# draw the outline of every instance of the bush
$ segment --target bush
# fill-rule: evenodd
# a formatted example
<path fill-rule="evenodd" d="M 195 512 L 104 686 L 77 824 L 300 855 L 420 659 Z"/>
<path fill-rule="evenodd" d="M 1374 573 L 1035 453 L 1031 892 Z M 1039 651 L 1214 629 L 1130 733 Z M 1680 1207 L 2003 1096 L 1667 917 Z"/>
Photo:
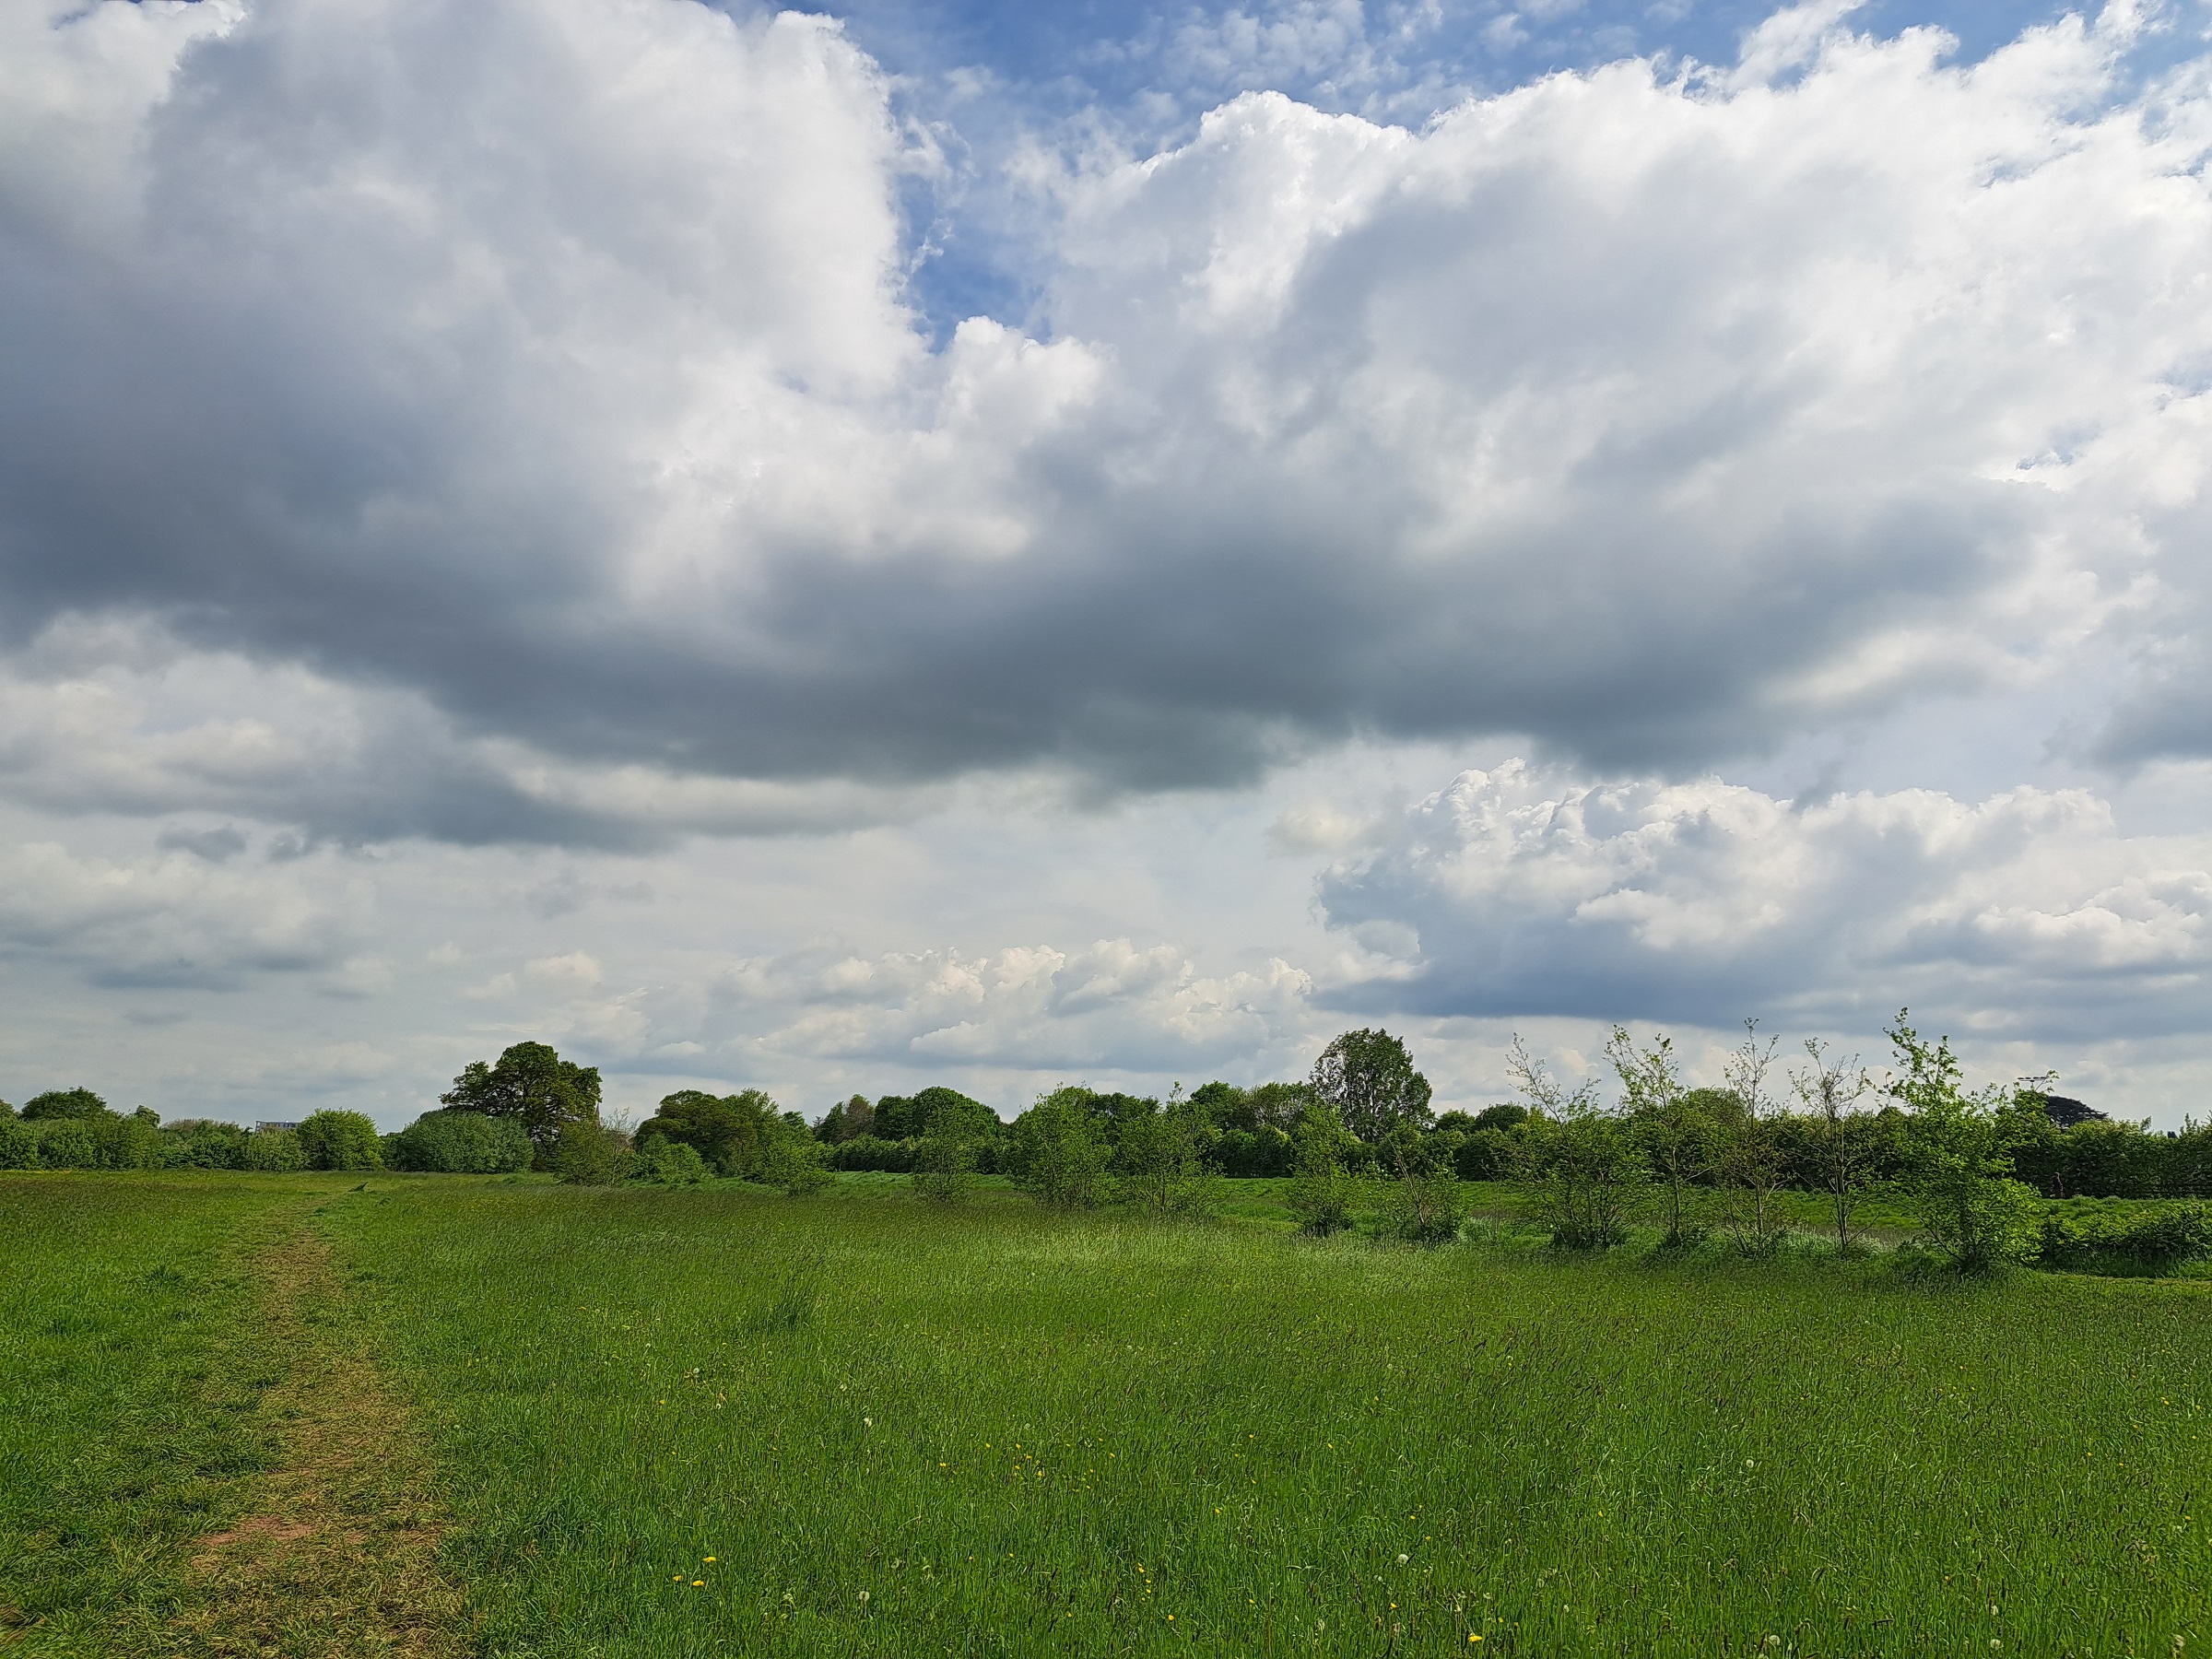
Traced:
<path fill-rule="evenodd" d="M 2155 1274 L 2170 1272 L 2192 1259 L 2212 1252 L 2212 1213 L 2200 1202 L 2159 1203 L 2124 1213 L 2077 1208 L 2046 1210 L 2041 1223 L 2039 1260 L 2044 1266 L 2071 1271 Z"/>
<path fill-rule="evenodd" d="M 1088 1208 L 1099 1202 L 1100 1184 L 1112 1152 L 1092 1106 L 1091 1090 L 1067 1086 L 1041 1099 L 1015 1124 L 1013 1161 L 1019 1182 L 1050 1207 L 1065 1210 Z"/>
<path fill-rule="evenodd" d="M 203 1121 L 171 1125 L 166 1132 L 171 1163 L 181 1167 L 217 1170 L 246 1170 L 249 1135 L 241 1126 L 229 1123 Z"/>
<path fill-rule="evenodd" d="M 565 1183 L 597 1186 L 616 1184 L 632 1173 L 633 1162 L 629 1137 L 594 1121 L 571 1121 L 561 1127 L 553 1147 L 550 1167 Z"/>
<path fill-rule="evenodd" d="M 1629 1124 L 1618 1117 L 1589 1107 L 1561 1118 L 1532 1117 L 1523 1131 L 1523 1156 L 1535 1215 L 1551 1228 L 1554 1244 L 1566 1249 L 1605 1249 L 1625 1241 L 1629 1222 L 1649 1190 L 1649 1172 Z"/>
<path fill-rule="evenodd" d="M 830 1167 L 841 1171 L 905 1173 L 914 1170 L 914 1145 L 865 1135 L 838 1144 L 830 1150 Z"/>
<path fill-rule="evenodd" d="M 343 1171 L 373 1170 L 382 1167 L 378 1133 L 370 1118 L 359 1112 L 324 1109 L 312 1113 L 301 1123 L 297 1133 L 300 1152 L 311 1170 Z"/>
<path fill-rule="evenodd" d="M 11 1116 L 0 1119 L 0 1170 L 29 1170 L 41 1167 L 39 1138 L 35 1131 Z"/>
<path fill-rule="evenodd" d="M 635 1150 L 631 1173 L 632 1180 L 663 1185 L 684 1186 L 702 1184 L 712 1173 L 696 1149 L 688 1145 L 656 1137 Z"/>
<path fill-rule="evenodd" d="M 803 1132 L 785 1127 L 771 1135 L 755 1178 L 794 1197 L 818 1191 L 832 1181 L 820 1145 Z"/>
<path fill-rule="evenodd" d="M 1984 1270 L 2030 1257 L 2036 1250 L 2036 1194 L 2010 1175 L 2011 1118 L 1998 1096 L 1967 1097 L 1959 1088 L 1960 1067 L 1944 1038 L 1932 1046 L 1918 1037 L 1901 1011 L 1890 1035 L 1901 1065 L 1889 1085 L 1890 1095 L 1912 1110 L 1900 1135 L 1903 1192 L 1923 1224 L 1924 1241 L 1965 1269 Z"/>
<path fill-rule="evenodd" d="M 306 1154 L 297 1132 L 278 1130 L 256 1131 L 246 1138 L 243 1168 L 262 1172 L 295 1172 L 308 1168 Z"/>
<path fill-rule="evenodd" d="M 99 1147 L 91 1126 L 83 1121 L 72 1118 L 45 1120 L 40 1136 L 40 1159 L 45 1168 L 59 1170 L 86 1170 L 100 1167 Z"/>
<path fill-rule="evenodd" d="M 1356 1143 L 1333 1108 L 1317 1101 L 1308 1107 L 1294 1138 L 1294 1170 L 1287 1203 L 1304 1232 L 1321 1237 L 1348 1227 L 1356 1182 L 1345 1167 L 1344 1152 Z"/>
<path fill-rule="evenodd" d="M 65 1090 L 48 1090 L 33 1098 L 22 1108 L 21 1116 L 28 1120 L 88 1120 L 104 1116 L 109 1110 L 104 1100 L 90 1089 L 79 1087 Z"/>
<path fill-rule="evenodd" d="M 467 1173 L 509 1173 L 529 1169 L 535 1150 L 524 1125 L 517 1117 L 495 1118 L 464 1109 L 444 1109 L 425 1113 L 391 1139 L 391 1167 L 410 1171 Z"/>

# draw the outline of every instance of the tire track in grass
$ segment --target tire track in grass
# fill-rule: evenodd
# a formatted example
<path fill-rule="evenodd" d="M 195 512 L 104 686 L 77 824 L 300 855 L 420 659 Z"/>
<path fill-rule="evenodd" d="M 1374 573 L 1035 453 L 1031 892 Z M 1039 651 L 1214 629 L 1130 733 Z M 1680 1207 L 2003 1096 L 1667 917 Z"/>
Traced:
<path fill-rule="evenodd" d="M 276 1452 L 268 1467 L 249 1479 L 238 1517 L 192 1547 L 190 1587 L 163 1646 L 169 1653 L 213 1658 L 280 1653 L 286 1659 L 456 1659 L 474 1646 L 464 1593 L 441 1565 L 438 1545 L 444 1524 L 432 1470 L 405 1408 L 369 1356 L 324 1241 L 296 1215 L 253 1264 L 262 1283 L 263 1328 L 257 1339 L 283 1360 L 283 1377 L 259 1397 L 253 1426 Z"/>

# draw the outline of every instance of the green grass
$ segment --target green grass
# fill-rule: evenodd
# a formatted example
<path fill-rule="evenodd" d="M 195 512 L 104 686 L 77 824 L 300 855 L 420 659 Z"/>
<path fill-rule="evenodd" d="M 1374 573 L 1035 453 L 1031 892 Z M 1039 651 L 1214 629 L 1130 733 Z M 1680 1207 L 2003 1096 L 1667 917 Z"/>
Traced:
<path fill-rule="evenodd" d="M 0 1275 L 0 1632 L 37 1623 L 39 1646 L 56 1652 L 102 1651 L 90 1633 L 171 1606 L 180 1593 L 181 1547 L 223 1515 L 234 1478 L 257 1465 L 266 1448 L 243 1424 L 258 1391 L 282 1373 L 282 1359 L 252 1341 L 257 1323 L 245 1260 L 275 1215 L 337 1184 L 332 1178 L 0 1175 L 0 1236 L 6 1239 L 6 1272 Z"/>
<path fill-rule="evenodd" d="M 2212 1309 L 2201 1285 L 2021 1275 L 1985 1285 L 1908 1274 L 1890 1262 L 1562 1259 L 1517 1241 L 1424 1253 L 1304 1241 L 1263 1226 L 1175 1228 L 1053 1219 L 1005 1194 L 940 1216 L 879 1182 L 797 1201 L 739 1189 L 601 1192 L 455 1181 L 376 1183 L 322 1212 L 390 1368 L 419 1406 L 458 1524 L 446 1547 L 478 1604 L 487 1652 L 521 1655 L 771 1653 L 2153 1653 L 2209 1641 Z"/>

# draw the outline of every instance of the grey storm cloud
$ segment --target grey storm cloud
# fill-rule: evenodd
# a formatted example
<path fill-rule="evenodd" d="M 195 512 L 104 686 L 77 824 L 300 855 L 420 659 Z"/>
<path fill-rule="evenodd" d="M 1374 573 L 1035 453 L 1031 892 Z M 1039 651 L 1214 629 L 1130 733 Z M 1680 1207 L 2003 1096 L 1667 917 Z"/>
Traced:
<path fill-rule="evenodd" d="M 793 15 L 738 21 L 681 0 L 213 1 L 183 9 L 36 5 L 12 14 L 0 76 L 0 578 L 8 639 L 27 663 L 55 629 L 112 619 L 356 700 L 349 747 L 165 804 L 254 812 L 333 835 L 642 844 L 662 825 L 809 826 L 895 814 L 890 794 L 977 772 L 1046 770 L 1097 793 L 1236 783 L 1328 742 L 1511 733 L 1604 767 L 1693 768 L 1927 688 L 2036 671 L 2088 632 L 2143 656 L 2194 648 L 2144 597 L 2196 580 L 2139 527 L 2142 461 L 2184 521 L 2199 487 L 2200 403 L 2169 371 L 2212 345 L 2197 279 L 2212 249 L 2193 87 L 2112 103 L 2114 40 L 2070 20 L 1961 71 L 1925 30 L 1892 41 L 1800 29 L 1755 37 L 1742 67 L 1665 79 L 1639 61 L 1460 106 L 1417 134 L 1254 94 L 1216 110 L 1185 147 L 1136 162 L 1077 154 L 1041 184 L 1042 310 L 1018 326 L 975 318 L 935 350 L 902 295 L 913 252 L 899 194 L 947 164 L 896 120 L 886 77 L 827 20 Z M 668 803 L 693 784 L 770 791 L 760 801 Z"/>

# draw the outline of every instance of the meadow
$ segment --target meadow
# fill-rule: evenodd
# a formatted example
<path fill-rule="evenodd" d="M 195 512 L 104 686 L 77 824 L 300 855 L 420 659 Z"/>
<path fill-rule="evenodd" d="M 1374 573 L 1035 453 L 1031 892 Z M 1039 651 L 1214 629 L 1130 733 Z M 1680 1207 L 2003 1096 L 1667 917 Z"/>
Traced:
<path fill-rule="evenodd" d="M 1438 1250 L 1301 1239 L 1268 1220 L 1266 1189 L 1231 1190 L 1213 1224 L 1054 1216 L 1007 1192 L 933 1211 L 891 1181 L 852 1180 L 802 1200 L 733 1183 L 677 1190 L 561 1186 L 525 1177 L 19 1176 L 0 1185 L 14 1260 L 40 1265 L 0 1299 L 0 1602 L 25 1653 L 249 1652 L 207 1608 L 236 1590 L 193 1563 L 314 1448 L 262 1425 L 248 1403 L 318 1341 L 359 1350 L 402 1412 L 379 1431 L 422 1459 L 434 1513 L 388 1534 L 431 1544 L 453 1604 L 385 1639 L 384 1651 L 546 1655 L 910 1653 L 2171 1654 L 2209 1639 L 2212 1307 L 2202 1281 L 2016 1273 L 1983 1280 L 1793 1249 L 1764 1261 L 1638 1250 L 1567 1255 L 1505 1220 Z M 332 1279 L 316 1323 L 274 1342 L 287 1283 L 252 1271 L 293 1229 L 328 1256 Z M 358 1383 L 334 1392 L 315 1433 L 345 1437 Z"/>

